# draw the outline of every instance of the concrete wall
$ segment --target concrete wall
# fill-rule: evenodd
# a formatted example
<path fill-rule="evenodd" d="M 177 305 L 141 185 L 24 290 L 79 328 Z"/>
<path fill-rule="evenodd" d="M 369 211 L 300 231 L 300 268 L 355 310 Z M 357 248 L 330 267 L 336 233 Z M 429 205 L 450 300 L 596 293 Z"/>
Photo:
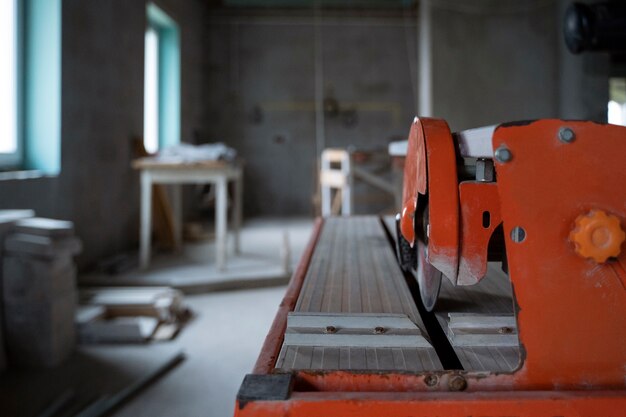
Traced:
<path fill-rule="evenodd" d="M 245 176 L 245 211 L 247 215 L 309 215 L 313 213 L 312 195 L 316 186 L 316 149 L 335 146 L 345 147 L 350 145 L 367 150 L 385 148 L 390 140 L 404 137 L 415 112 L 414 84 L 416 77 L 416 49 L 415 16 L 360 15 L 324 13 L 318 22 L 318 55 L 321 71 L 316 71 L 315 17 L 309 14 L 253 15 L 249 16 L 215 15 L 209 20 L 209 57 L 210 81 L 207 92 L 210 126 L 208 141 L 224 141 L 237 149 L 246 161 Z M 337 118 L 326 117 L 324 128 L 324 143 L 320 145 L 315 122 L 316 76 L 319 76 L 324 96 L 336 99 L 341 110 Z"/>
<path fill-rule="evenodd" d="M 446 119 L 453 130 L 457 130 L 508 121 L 558 116 L 558 94 L 557 69 L 558 63 L 557 44 L 560 40 L 554 27 L 556 11 L 554 5 L 546 2 L 526 10 L 511 12 L 500 11 L 497 6 L 488 8 L 485 1 L 471 2 L 476 11 L 469 11 L 462 7 L 448 7 L 454 2 L 442 2 L 432 1 L 433 105 L 434 115 Z M 511 7 L 512 1 L 501 2 Z"/>
<path fill-rule="evenodd" d="M 430 0 L 432 7 L 431 23 L 433 116 L 446 119 L 454 131 L 508 121 L 555 117 L 605 120 L 608 97 L 608 59 L 602 55 L 573 56 L 566 50 L 562 37 L 562 17 L 568 1 L 523 0 L 476 0 L 469 2 Z M 245 12 L 238 16 L 213 14 L 209 21 L 209 82 L 206 96 L 209 103 L 210 128 L 204 141 L 222 140 L 237 148 L 247 162 L 245 184 L 245 207 L 247 215 L 299 215 L 312 213 L 312 195 L 315 191 L 316 132 L 314 107 L 315 93 L 315 21 L 313 15 L 277 15 Z M 416 107 L 415 87 L 417 36 L 412 16 L 353 16 L 334 17 L 325 11 L 319 21 L 324 97 L 335 97 L 346 108 L 357 107 L 357 124 L 348 127 L 342 118 L 326 118 L 324 125 L 325 146 L 355 146 L 367 149 L 385 146 L 390 140 L 405 137 Z"/>
<path fill-rule="evenodd" d="M 559 117 L 566 119 L 591 120 L 602 122 L 607 122 L 607 108 L 609 97 L 608 79 L 611 72 L 611 61 L 607 53 L 587 53 L 580 55 L 573 55 L 567 48 L 564 42 L 559 42 Z M 559 0 L 558 4 L 556 25 L 562 33 L 563 17 L 567 8 L 572 2 L 568 0 Z M 586 0 L 582 2 L 591 3 L 595 0 Z"/>
<path fill-rule="evenodd" d="M 0 208 L 32 208 L 41 216 L 74 220 L 77 234 L 84 242 L 84 253 L 79 258 L 81 266 L 86 266 L 104 257 L 132 248 L 137 243 L 139 200 L 138 175 L 129 167 L 132 157 L 131 137 L 143 133 L 143 70 L 146 15 L 144 0 L 113 0 L 101 1 L 63 0 L 62 57 L 62 168 L 59 176 L 51 178 L 0 181 Z M 158 4 L 178 21 L 181 28 L 182 140 L 194 137 L 196 131 L 202 131 L 205 121 L 201 87 L 204 82 L 204 3 L 196 0 L 158 0 Z"/>
<path fill-rule="evenodd" d="M 574 56 L 565 49 L 562 33 L 562 20 L 568 1 L 539 1 L 535 0 L 511 1 L 477 0 L 470 2 L 454 2 L 446 0 L 429 0 L 432 7 L 432 43 L 433 101 L 434 116 L 447 119 L 453 131 L 508 121 L 556 117 L 605 121 L 608 98 L 608 58 L 600 54 Z"/>

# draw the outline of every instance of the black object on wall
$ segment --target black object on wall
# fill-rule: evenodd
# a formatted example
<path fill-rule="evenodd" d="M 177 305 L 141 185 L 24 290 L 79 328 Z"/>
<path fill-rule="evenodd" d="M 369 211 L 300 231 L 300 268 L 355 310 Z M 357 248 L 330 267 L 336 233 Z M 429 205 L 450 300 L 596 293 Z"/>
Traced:
<path fill-rule="evenodd" d="M 608 52 L 612 54 L 626 54 L 626 2 L 618 1 L 609 1 L 590 4 L 576 3 L 571 4 L 566 11 L 564 21 L 564 36 L 566 45 L 571 52 L 577 54 L 583 52 Z"/>

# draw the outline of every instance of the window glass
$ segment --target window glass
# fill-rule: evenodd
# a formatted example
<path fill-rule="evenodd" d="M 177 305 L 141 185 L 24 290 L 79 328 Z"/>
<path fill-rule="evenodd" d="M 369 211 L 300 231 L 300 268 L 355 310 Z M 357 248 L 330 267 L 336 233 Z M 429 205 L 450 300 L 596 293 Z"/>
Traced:
<path fill-rule="evenodd" d="M 18 53 L 17 34 L 17 0 L 2 0 L 0 3 L 0 58 L 0 101 L 0 154 L 14 154 L 18 152 L 18 115 L 17 110 L 18 106 L 17 85 L 18 87 L 17 70 Z"/>
<path fill-rule="evenodd" d="M 147 29 L 145 35 L 144 102 L 144 145 L 147 151 L 151 153 L 157 152 L 161 148 L 171 146 L 180 143 L 180 40 L 179 27 L 175 20 L 153 3 L 148 3 L 146 10 L 147 18 Z"/>
<path fill-rule="evenodd" d="M 159 36 L 157 31 L 152 26 L 146 31 L 145 38 L 145 63 L 144 86 L 144 146 L 148 152 L 153 153 L 157 151 L 159 147 Z"/>

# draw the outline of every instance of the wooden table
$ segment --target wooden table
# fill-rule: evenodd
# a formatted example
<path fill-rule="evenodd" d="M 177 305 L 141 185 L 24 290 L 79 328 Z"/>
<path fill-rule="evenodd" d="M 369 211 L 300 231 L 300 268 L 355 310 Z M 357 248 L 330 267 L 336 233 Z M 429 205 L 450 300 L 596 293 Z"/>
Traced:
<path fill-rule="evenodd" d="M 182 240 L 182 207 L 181 184 L 214 184 L 216 188 L 216 265 L 219 270 L 224 270 L 226 266 L 227 226 L 227 186 L 229 181 L 233 181 L 235 185 L 234 211 L 234 244 L 236 254 L 240 249 L 239 229 L 241 224 L 242 198 L 242 168 L 240 164 L 233 164 L 222 161 L 212 161 L 188 163 L 184 162 L 163 161 L 155 158 L 141 158 L 132 163 L 133 168 L 140 170 L 141 194 L 140 251 L 140 268 L 146 268 L 150 264 L 152 209 L 152 185 L 157 184 L 172 185 L 173 199 L 174 230 L 176 246 L 180 247 Z"/>

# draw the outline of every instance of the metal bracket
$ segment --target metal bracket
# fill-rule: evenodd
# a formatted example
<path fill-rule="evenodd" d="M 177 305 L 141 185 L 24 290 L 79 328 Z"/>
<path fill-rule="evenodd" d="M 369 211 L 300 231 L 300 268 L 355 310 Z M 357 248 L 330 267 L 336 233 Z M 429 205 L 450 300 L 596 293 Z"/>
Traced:
<path fill-rule="evenodd" d="M 283 401 L 289 399 L 293 388 L 294 376 L 289 372 L 284 374 L 249 374 L 245 376 L 237 395 L 237 400 L 240 408 L 243 408 L 247 402 L 256 401 Z"/>

